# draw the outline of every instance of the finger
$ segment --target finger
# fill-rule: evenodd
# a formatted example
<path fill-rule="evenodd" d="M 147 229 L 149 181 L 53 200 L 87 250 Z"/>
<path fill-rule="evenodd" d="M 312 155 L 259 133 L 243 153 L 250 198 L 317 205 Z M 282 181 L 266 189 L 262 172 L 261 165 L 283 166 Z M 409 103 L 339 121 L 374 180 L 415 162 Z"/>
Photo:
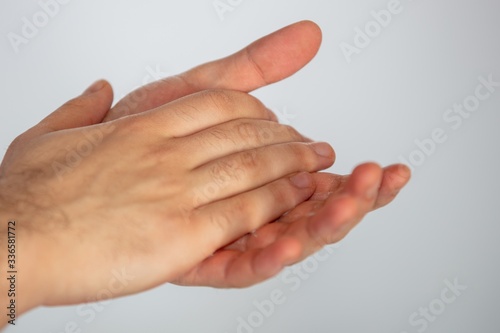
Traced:
<path fill-rule="evenodd" d="M 360 201 L 365 209 L 375 210 L 374 203 L 378 201 L 380 197 L 379 193 L 383 190 L 384 185 L 381 181 L 386 175 L 386 169 L 382 169 L 377 165 L 372 163 L 369 163 L 358 166 L 355 170 L 354 175 L 340 176 L 327 173 L 314 173 L 313 176 L 315 180 L 316 187 L 315 192 L 308 201 L 303 203 L 287 214 L 279 219 L 279 223 L 292 223 L 300 219 L 315 215 L 325 204 L 325 202 L 336 196 L 343 196 L 347 194 L 360 199 L 365 199 Z M 370 193 L 366 193 L 367 189 L 372 183 Z"/>
<path fill-rule="evenodd" d="M 342 192 L 338 195 L 333 197 L 326 202 L 322 209 L 318 211 L 316 215 L 311 217 L 308 226 L 308 232 L 312 239 L 316 240 L 316 244 L 327 245 L 337 242 L 344 238 L 347 234 L 368 212 L 372 210 L 377 198 L 378 190 L 382 181 L 383 171 L 379 166 L 373 163 L 368 163 L 356 167 L 347 182 Z"/>
<path fill-rule="evenodd" d="M 408 182 L 411 177 L 411 171 L 407 166 L 400 164 L 388 166 L 383 169 L 383 178 L 380 186 L 378 196 L 374 208 L 375 209 L 381 208 L 391 202 Z M 317 187 L 314 194 L 310 200 L 325 200 L 331 195 L 338 193 L 344 189 L 346 183 L 351 175 L 345 175 L 345 176 L 326 173 L 315 173 L 314 176 Z"/>
<path fill-rule="evenodd" d="M 353 197 L 358 199 L 361 212 L 371 210 L 374 205 L 378 195 L 383 176 L 383 169 L 378 164 L 372 163 L 366 163 L 356 167 L 353 172 L 343 191 Z"/>
<path fill-rule="evenodd" d="M 224 200 L 218 201 L 196 209 L 192 217 L 196 221 L 200 220 L 200 224 L 205 226 L 207 234 L 214 233 L 210 239 L 214 240 L 217 239 L 217 244 L 227 244 L 231 242 L 235 239 L 258 228 L 264 224 L 273 221 L 287 211 L 304 201 L 308 199 L 313 192 L 315 187 L 312 176 L 308 173 L 299 173 L 289 178 L 283 178 L 258 188 Z M 205 201 L 211 200 L 211 193 L 207 191 L 201 194 L 206 196 Z M 201 221 L 210 221 L 210 223 L 204 223 Z"/>
<path fill-rule="evenodd" d="M 379 194 L 373 208 L 373 199 L 367 199 L 367 194 L 376 187 L 379 180 L 377 176 L 377 166 L 369 164 L 356 168 L 352 176 L 340 176 L 324 173 L 313 173 L 316 186 L 315 194 L 307 201 L 302 203 L 282 217 L 275 223 L 265 225 L 250 235 L 242 237 L 224 249 L 244 251 L 248 249 L 267 247 L 285 235 L 288 237 L 292 237 L 305 247 L 301 256 L 295 262 L 299 261 L 310 255 L 326 245 L 339 241 L 359 222 L 368 211 L 378 208 L 377 205 L 380 200 L 393 199 L 397 191 L 402 188 L 409 178 L 409 169 L 398 165 L 386 167 L 383 171 L 382 180 L 379 189 Z M 394 178 L 389 175 L 395 172 L 401 172 L 400 176 Z M 325 202 L 324 195 L 329 193 L 331 198 Z M 382 194 L 388 190 L 388 195 Z"/>
<path fill-rule="evenodd" d="M 279 124 L 273 121 L 269 121 L 256 119 L 237 119 L 237 120 L 226 122 L 220 125 L 212 127 L 197 133 L 194 135 L 178 139 L 177 143 L 187 151 L 196 151 L 196 159 L 190 157 L 187 162 L 193 168 L 197 165 L 202 165 L 216 159 L 236 153 L 257 148 L 276 144 L 292 142 L 310 142 L 310 140 L 300 134 L 293 127 Z"/>
<path fill-rule="evenodd" d="M 273 120 L 273 117 L 269 111 L 259 100 L 254 97 L 244 93 L 234 91 L 222 90 L 207 90 L 177 100 L 173 102 L 129 119 L 140 128 L 155 129 L 156 132 L 167 137 L 185 137 L 223 123 L 233 120 L 243 118 L 266 120 Z"/>
<path fill-rule="evenodd" d="M 375 205 L 374 209 L 377 209 L 383 207 L 393 201 L 394 199 L 401 190 L 409 181 L 411 177 L 411 170 L 407 166 L 400 164 L 395 164 L 397 165 L 392 165 L 385 168 L 383 177 L 378 196 Z"/>
<path fill-rule="evenodd" d="M 345 237 L 348 233 L 360 219 L 359 214 L 359 207 L 356 199 L 345 194 L 334 197 L 326 203 L 306 201 L 299 206 L 302 208 L 300 212 L 294 209 L 291 213 L 295 216 L 291 218 L 287 215 L 276 222 L 263 226 L 261 229 L 255 230 L 255 237 L 247 236 L 240 242 L 239 240 L 229 245 L 227 249 L 237 249 L 242 251 L 248 249 L 266 247 L 285 236 L 290 237 L 298 241 L 303 247 L 303 251 L 295 263 L 307 257 L 327 245 L 335 243 Z M 320 215 L 319 219 L 316 215 Z"/>
<path fill-rule="evenodd" d="M 181 280 L 173 282 L 182 285 L 205 285 L 218 288 L 241 288 L 250 286 L 263 281 L 276 275 L 287 265 L 297 260 L 300 255 L 302 245 L 293 239 L 287 238 L 282 238 L 274 243 L 263 249 L 254 249 L 242 252 L 234 250 L 221 250 L 205 260 L 192 270 L 183 276 Z"/>
<path fill-rule="evenodd" d="M 350 175 L 340 175 L 322 172 L 317 173 L 313 174 L 315 181 L 317 185 L 315 192 L 310 200 L 315 201 L 324 201 L 336 193 L 339 193 L 344 187 Z"/>
<path fill-rule="evenodd" d="M 193 185 L 189 187 L 200 191 L 198 184 L 206 184 L 202 191 L 210 192 L 210 196 L 199 197 L 197 204 L 202 205 L 234 195 L 257 188 L 282 177 L 301 171 L 313 172 L 330 167 L 334 161 L 334 151 L 328 143 L 314 143 L 310 144 L 300 143 L 287 143 L 274 145 L 238 153 L 213 161 L 199 167 L 192 171 L 190 179 Z"/>
<path fill-rule="evenodd" d="M 113 99 L 113 92 L 111 87 L 107 81 L 99 80 L 92 85 L 81 95 L 67 102 L 55 111 L 45 118 L 38 124 L 26 132 L 22 136 L 22 140 L 28 140 L 34 137 L 48 133 L 61 130 L 88 126 L 101 123 L 103 119 L 110 107 Z"/>
<path fill-rule="evenodd" d="M 149 110 L 195 92 L 218 88 L 248 92 L 269 84 L 282 80 L 298 71 L 308 63 L 316 54 L 320 46 L 322 37 L 320 28 L 314 23 L 309 21 L 302 21 L 286 27 L 260 39 L 238 52 L 228 57 L 199 66 L 177 76 L 170 77 L 147 85 L 131 93 L 121 100 L 106 116 L 105 121 L 113 120 L 131 114 L 135 114 Z"/>

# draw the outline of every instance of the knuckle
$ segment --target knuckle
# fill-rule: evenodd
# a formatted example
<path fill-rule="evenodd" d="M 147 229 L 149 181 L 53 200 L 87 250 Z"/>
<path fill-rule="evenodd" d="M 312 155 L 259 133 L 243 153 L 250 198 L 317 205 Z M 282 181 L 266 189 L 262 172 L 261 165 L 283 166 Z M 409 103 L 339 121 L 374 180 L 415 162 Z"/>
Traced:
<path fill-rule="evenodd" d="M 251 95 L 243 93 L 241 93 L 244 100 L 251 108 L 256 115 L 260 118 L 268 120 L 273 120 L 274 116 L 273 116 L 271 111 L 267 109 L 265 105 L 257 98 Z"/>
<path fill-rule="evenodd" d="M 243 92 L 220 89 L 212 89 L 202 92 L 203 97 L 209 99 L 216 108 L 222 111 L 234 113 L 239 110 L 243 110 L 246 112 L 250 112 L 260 118 L 266 119 L 270 119 L 271 117 L 264 105 L 259 99 L 249 94 Z"/>
<path fill-rule="evenodd" d="M 301 141 L 303 141 L 304 137 L 293 127 L 289 125 L 280 125 L 284 130 L 289 137 L 293 139 L 298 139 Z"/>
<path fill-rule="evenodd" d="M 285 207 L 290 207 L 290 208 L 294 207 L 296 203 L 295 200 L 297 189 L 291 186 L 287 182 L 287 186 L 271 186 L 270 188 L 271 196 L 274 202 Z"/>
<path fill-rule="evenodd" d="M 230 213 L 226 210 L 219 210 L 211 212 L 210 211 L 208 218 L 210 223 L 214 226 L 225 232 L 227 231 L 227 227 L 231 224 L 232 220 Z"/>
<path fill-rule="evenodd" d="M 231 111 L 235 105 L 234 101 L 233 92 L 221 89 L 213 89 L 202 92 L 202 97 L 208 99 L 217 109 L 225 111 Z"/>
<path fill-rule="evenodd" d="M 289 148 L 295 159 L 301 162 L 303 167 L 304 167 L 308 170 L 312 169 L 316 166 L 317 162 L 317 158 L 315 153 L 313 152 L 311 148 L 304 144 L 298 143 L 293 143 L 288 145 Z"/>
<path fill-rule="evenodd" d="M 161 144 L 156 143 L 137 148 L 143 151 L 143 153 L 138 155 L 141 156 L 144 164 L 154 169 L 157 169 L 160 174 L 166 170 L 170 171 L 175 170 L 182 170 L 184 165 L 185 159 L 181 157 L 177 160 L 180 164 L 172 164 L 172 156 L 183 156 L 180 154 L 180 148 L 178 144 L 172 143 L 165 143 Z"/>
<path fill-rule="evenodd" d="M 188 108 L 176 106 L 168 110 L 174 117 L 179 119 L 183 121 L 184 122 L 188 123 L 192 122 L 195 118 L 195 114 L 201 113 L 201 112 L 197 107 L 193 105 L 188 105 L 191 107 L 189 108 Z M 194 115 L 193 113 L 193 109 L 195 113 Z"/>
<path fill-rule="evenodd" d="M 23 144 L 24 140 L 24 135 L 22 134 L 20 135 L 18 135 L 10 144 L 8 150 L 13 150 L 17 147 Z"/>
<path fill-rule="evenodd" d="M 238 196 L 233 198 L 231 202 L 231 206 L 230 211 L 226 214 L 230 214 L 233 218 L 240 217 L 244 217 L 251 220 L 252 213 L 251 205 L 249 202 L 240 196 Z"/>
<path fill-rule="evenodd" d="M 259 165 L 259 158 L 257 152 L 254 150 L 250 150 L 248 151 L 242 152 L 240 155 L 240 164 L 243 169 L 248 170 L 255 170 Z"/>
<path fill-rule="evenodd" d="M 245 141 L 254 141 L 258 140 L 261 134 L 261 130 L 256 126 L 250 122 L 248 121 L 243 120 L 238 123 L 236 127 L 241 139 Z"/>
<path fill-rule="evenodd" d="M 215 139 L 222 141 L 225 141 L 229 139 L 229 135 L 228 135 L 227 131 L 221 128 L 214 128 L 209 131 L 210 136 L 211 136 Z"/>
<path fill-rule="evenodd" d="M 221 160 L 214 163 L 210 168 L 209 173 L 212 180 L 216 185 L 222 186 L 230 182 L 239 180 L 239 175 L 237 166 L 234 162 L 226 160 Z"/>
<path fill-rule="evenodd" d="M 231 142 L 235 143 L 226 129 L 220 127 L 212 128 L 202 135 L 195 135 L 194 137 L 199 145 L 199 146 L 204 147 L 209 147 L 217 149 L 218 151 L 222 151 L 224 148 L 224 144 L 221 142 Z"/>
<path fill-rule="evenodd" d="M 256 170 L 257 166 L 259 165 L 256 151 L 252 150 L 239 153 L 237 157 L 232 158 L 228 158 L 214 162 L 212 166 L 210 167 L 209 172 L 211 178 L 214 183 L 221 187 L 233 182 L 239 182 L 248 176 L 249 172 Z"/>
<path fill-rule="evenodd" d="M 231 199 L 230 204 L 226 205 L 226 207 L 223 213 L 226 218 L 227 218 L 227 222 L 233 224 L 237 223 L 241 228 L 242 232 L 250 232 L 257 229 L 259 226 L 259 222 L 260 222 L 256 216 L 255 208 L 251 201 L 244 197 L 240 196 L 236 196 Z"/>
<path fill-rule="evenodd" d="M 275 123 L 263 121 L 258 123 L 245 120 L 241 120 L 236 127 L 236 131 L 240 137 L 243 141 L 255 143 L 261 145 L 269 144 L 273 142 L 279 142 L 282 135 L 280 134 L 281 128 L 273 126 Z"/>
<path fill-rule="evenodd" d="M 271 122 L 272 123 L 267 123 L 266 126 L 260 126 L 258 129 L 258 137 L 259 143 L 264 144 L 269 144 L 275 142 L 280 142 L 282 141 L 281 136 L 277 129 L 272 125 L 268 127 L 268 124 L 276 124 Z"/>
<path fill-rule="evenodd" d="M 149 118 L 142 115 L 131 115 L 119 119 L 113 124 L 115 125 L 114 129 L 118 135 L 122 138 L 129 138 L 131 133 L 140 133 L 144 131 L 144 128 L 150 127 L 150 122 L 148 122 Z"/>

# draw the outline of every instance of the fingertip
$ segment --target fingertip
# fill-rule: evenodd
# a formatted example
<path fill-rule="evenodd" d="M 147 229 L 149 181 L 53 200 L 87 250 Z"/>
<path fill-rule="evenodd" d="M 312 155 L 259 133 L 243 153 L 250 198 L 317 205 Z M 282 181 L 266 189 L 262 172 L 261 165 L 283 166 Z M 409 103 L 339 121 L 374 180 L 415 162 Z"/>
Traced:
<path fill-rule="evenodd" d="M 322 40 L 322 35 L 321 30 L 318 25 L 311 21 L 301 21 L 285 27 L 262 38 L 251 44 L 244 51 L 242 60 L 247 64 L 249 57 L 251 60 L 249 68 L 251 73 L 256 72 L 252 75 L 247 75 L 246 81 L 251 83 L 243 90 L 248 91 L 253 90 L 263 85 L 270 84 L 284 79 L 297 72 L 312 60 L 319 50 Z M 240 70 L 246 66 L 240 66 L 235 67 Z M 256 77 L 249 81 L 248 77 Z M 257 67 L 258 71 L 254 72 Z"/>
<path fill-rule="evenodd" d="M 410 180 L 412 175 L 412 172 L 410 168 L 406 165 L 402 164 L 398 164 L 397 167 L 397 172 L 398 174 L 401 178 L 406 180 L 406 182 Z"/>
<path fill-rule="evenodd" d="M 89 95 L 96 93 L 102 90 L 107 84 L 109 87 L 109 83 L 105 80 L 103 79 L 99 79 L 90 85 L 82 94 L 82 96 Z"/>
<path fill-rule="evenodd" d="M 411 179 L 412 173 L 411 169 L 407 166 L 403 164 L 396 164 L 387 167 L 386 170 L 388 172 L 388 176 L 391 177 L 391 181 L 393 181 L 395 186 L 396 187 L 400 189 L 406 185 L 409 181 Z"/>
<path fill-rule="evenodd" d="M 356 196 L 363 196 L 370 201 L 376 198 L 378 192 L 383 180 L 383 170 L 380 165 L 374 162 L 368 162 L 357 166 L 353 171 L 352 175 L 349 180 L 346 188 L 347 192 L 352 194 Z"/>
<path fill-rule="evenodd" d="M 332 147 L 332 165 L 335 164 L 337 156 L 336 153 L 335 149 Z"/>
<path fill-rule="evenodd" d="M 295 24 L 303 26 L 301 28 L 305 30 L 308 30 L 310 35 L 314 37 L 321 42 L 322 38 L 322 31 L 319 25 L 313 21 L 311 20 L 303 20 L 298 22 Z"/>
<path fill-rule="evenodd" d="M 302 50 L 302 55 L 307 62 L 311 60 L 318 52 L 322 42 L 322 31 L 318 24 L 310 20 L 303 20 L 282 29 L 283 31 L 287 31 L 289 29 L 290 33 L 292 33 L 295 41 L 298 41 L 297 46 L 301 45 L 300 46 L 301 52 Z"/>
<path fill-rule="evenodd" d="M 353 173 L 362 173 L 360 172 L 366 173 L 366 172 L 370 173 L 374 173 L 381 174 L 382 172 L 382 168 L 377 162 L 373 162 L 371 161 L 356 166 L 354 169 Z"/>
<path fill-rule="evenodd" d="M 104 86 L 100 92 L 107 95 L 107 99 L 111 102 L 109 103 L 112 104 L 114 97 L 114 92 L 112 86 L 107 80 L 103 80 L 104 82 Z"/>
<path fill-rule="evenodd" d="M 113 99 L 113 90 L 111 84 L 107 80 L 103 79 L 99 79 L 92 84 L 82 93 L 81 97 L 88 98 L 92 98 L 92 101 L 96 99 L 102 103 L 103 107 L 110 109 Z"/>

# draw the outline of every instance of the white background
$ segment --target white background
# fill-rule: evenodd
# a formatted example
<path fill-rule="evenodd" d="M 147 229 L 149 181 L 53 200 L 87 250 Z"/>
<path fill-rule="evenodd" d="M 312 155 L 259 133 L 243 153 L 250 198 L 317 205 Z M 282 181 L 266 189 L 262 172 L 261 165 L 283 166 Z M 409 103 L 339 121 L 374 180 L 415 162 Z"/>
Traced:
<path fill-rule="evenodd" d="M 367 217 L 323 262 L 310 260 L 300 269 L 311 272 L 298 278 L 293 272 L 246 290 L 216 290 L 205 288 L 184 288 L 167 285 L 143 294 L 113 301 L 101 307 L 83 309 L 96 315 L 79 315 L 74 307 L 35 310 L 19 319 L 17 326 L 5 331 L 55 333 L 74 332 L 238 332 L 238 318 L 255 323 L 251 330 L 241 328 L 239 332 L 419 332 L 498 332 L 499 324 L 499 199 L 499 126 L 500 87 L 455 130 L 442 118 L 447 109 L 474 94 L 480 75 L 500 82 L 500 2 L 493 0 L 401 0 L 402 10 L 372 41 L 348 62 L 340 47 L 343 42 L 354 45 L 356 27 L 363 29 L 373 18 L 369 12 L 387 8 L 388 1 L 347 0 L 335 1 L 316 0 L 230 1 L 233 10 L 218 15 L 212 0 L 172 1 L 72 1 L 60 6 L 58 13 L 16 52 L 8 38 L 9 33 L 21 34 L 24 16 L 30 21 L 42 10 L 37 1 L 3 0 L 0 5 L 0 149 L 5 150 L 12 139 L 67 100 L 77 95 L 96 79 L 107 78 L 113 85 L 117 97 L 142 84 L 151 70 L 174 74 L 203 62 L 230 54 L 257 38 L 296 21 L 310 19 L 318 23 L 324 32 L 323 46 L 315 60 L 295 77 L 256 92 L 256 96 L 307 136 L 330 142 L 336 149 L 337 161 L 330 171 L 347 174 L 358 163 L 372 159 L 386 165 L 417 154 L 415 141 L 429 138 L 434 129 L 441 128 L 448 139 L 415 167 L 412 182 L 392 205 Z M 254 302 L 267 301 L 272 290 L 279 290 L 285 299 L 269 316 L 259 315 Z M 468 288 L 443 309 L 439 308 L 442 289 L 455 280 Z M 431 305 L 442 313 L 418 325 L 409 321 L 411 314 Z M 292 275 L 301 285 L 289 282 Z"/>

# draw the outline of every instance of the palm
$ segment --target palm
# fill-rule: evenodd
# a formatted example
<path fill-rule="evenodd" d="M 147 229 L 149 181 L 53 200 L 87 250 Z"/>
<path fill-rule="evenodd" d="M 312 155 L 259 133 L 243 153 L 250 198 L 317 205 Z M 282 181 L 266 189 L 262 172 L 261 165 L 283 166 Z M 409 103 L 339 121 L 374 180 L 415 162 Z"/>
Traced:
<path fill-rule="evenodd" d="M 365 164 L 355 169 L 352 175 L 344 176 L 327 173 L 314 174 L 317 186 L 314 194 L 306 201 L 272 223 L 266 224 L 251 234 L 246 235 L 220 250 L 179 278 L 175 283 L 183 285 L 204 285 L 216 287 L 243 287 L 252 285 L 275 275 L 285 266 L 299 261 L 319 250 L 324 246 L 340 240 L 369 212 L 385 205 L 392 201 L 409 179 L 409 172 L 406 168 L 396 165 L 380 170 L 375 164 Z M 376 196 L 370 199 L 365 198 L 366 190 L 370 182 L 378 181 L 380 185 Z"/>

